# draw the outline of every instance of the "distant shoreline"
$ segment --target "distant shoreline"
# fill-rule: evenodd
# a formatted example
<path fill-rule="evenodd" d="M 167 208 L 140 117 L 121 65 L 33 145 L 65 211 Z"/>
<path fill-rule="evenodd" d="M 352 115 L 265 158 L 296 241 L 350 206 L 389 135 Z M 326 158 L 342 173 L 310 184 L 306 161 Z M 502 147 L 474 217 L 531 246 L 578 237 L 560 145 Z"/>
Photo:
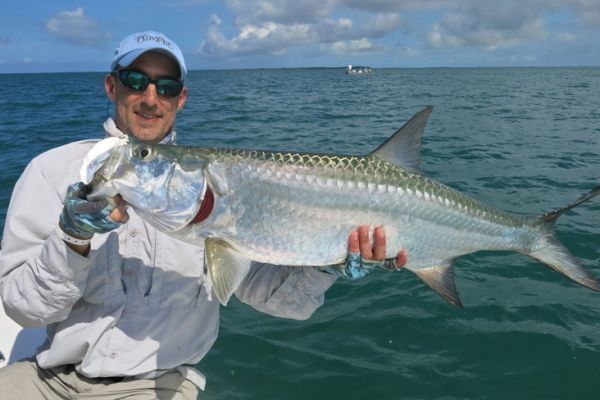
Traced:
<path fill-rule="evenodd" d="M 600 68 L 600 65 L 596 66 L 568 66 L 563 66 L 439 66 L 417 67 L 385 67 L 371 66 L 375 70 L 395 70 L 399 69 L 406 70 L 438 70 L 442 69 L 451 70 L 482 69 L 591 69 Z M 275 71 L 279 70 L 284 71 L 288 70 L 292 71 L 297 70 L 345 70 L 347 66 L 324 67 L 319 66 L 315 67 L 269 67 L 225 68 L 207 68 L 189 69 L 189 72 L 226 71 Z M 85 73 L 106 73 L 109 71 L 101 70 L 74 70 L 52 71 L 48 70 L 44 71 L 3 71 L 0 64 L 0 75 L 29 74 L 62 74 Z"/>

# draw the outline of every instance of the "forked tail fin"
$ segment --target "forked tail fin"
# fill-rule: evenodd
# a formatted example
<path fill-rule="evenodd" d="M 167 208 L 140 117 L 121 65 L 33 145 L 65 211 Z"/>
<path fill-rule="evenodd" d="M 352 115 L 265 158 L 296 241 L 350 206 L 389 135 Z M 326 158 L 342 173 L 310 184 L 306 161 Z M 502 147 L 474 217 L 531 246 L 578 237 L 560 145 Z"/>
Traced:
<path fill-rule="evenodd" d="M 586 287 L 596 291 L 600 291 L 600 282 L 585 269 L 581 265 L 578 259 L 569 252 L 566 247 L 555 238 L 553 232 L 553 228 L 556 221 L 562 214 L 599 194 L 600 194 L 600 185 L 588 193 L 584 195 L 571 204 L 565 207 L 539 216 L 536 223 L 543 232 L 542 237 L 537 244 L 528 255 L 543 263 L 552 269 L 563 274 L 574 281 Z"/>

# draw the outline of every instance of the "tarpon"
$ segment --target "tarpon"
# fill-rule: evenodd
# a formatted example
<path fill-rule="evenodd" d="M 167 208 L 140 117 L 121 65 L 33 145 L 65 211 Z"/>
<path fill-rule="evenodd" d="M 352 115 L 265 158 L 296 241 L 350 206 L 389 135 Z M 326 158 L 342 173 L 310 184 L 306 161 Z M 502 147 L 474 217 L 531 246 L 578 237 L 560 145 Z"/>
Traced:
<path fill-rule="evenodd" d="M 105 139 L 94 146 L 84 161 L 81 172 L 83 182 L 93 185 L 93 196 L 111 196 L 119 193 L 139 216 L 163 232 L 190 243 L 205 245 L 206 263 L 217 299 L 224 305 L 250 269 L 252 261 L 281 265 L 322 267 L 332 265 L 343 266 L 347 255 L 347 236 L 360 225 L 384 226 L 387 240 L 387 258 L 394 258 L 400 249 L 407 249 L 409 256 L 405 269 L 412 271 L 447 301 L 456 306 L 462 306 L 454 284 L 453 261 L 456 257 L 483 250 L 503 250 L 520 252 L 530 256 L 585 287 L 598 291 L 600 284 L 554 236 L 552 227 L 560 215 L 600 193 L 600 185 L 564 208 L 536 216 L 526 217 L 495 209 L 426 176 L 418 170 L 421 139 L 428 117 L 433 109 L 429 106 L 417 114 L 382 145 L 367 156 L 321 154 L 163 145 L 143 143 L 133 139 Z"/>

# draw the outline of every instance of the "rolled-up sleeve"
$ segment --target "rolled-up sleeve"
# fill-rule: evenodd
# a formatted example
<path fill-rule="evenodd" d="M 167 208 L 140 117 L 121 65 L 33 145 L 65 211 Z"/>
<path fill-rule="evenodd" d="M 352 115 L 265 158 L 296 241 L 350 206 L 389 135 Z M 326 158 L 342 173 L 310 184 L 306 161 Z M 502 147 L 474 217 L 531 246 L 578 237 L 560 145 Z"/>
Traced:
<path fill-rule="evenodd" d="M 236 291 L 236 296 L 243 302 L 250 305 L 260 311 L 274 316 L 302 320 L 308 319 L 324 302 L 324 294 L 332 285 L 336 279 L 334 275 L 320 271 L 312 267 L 275 266 L 268 264 L 254 263 L 249 273 Z"/>
<path fill-rule="evenodd" d="M 19 324 L 26 327 L 45 325 L 65 319 L 75 303 L 83 294 L 91 260 L 72 251 L 54 231 L 58 223 L 58 217 L 62 208 L 61 185 L 54 182 L 49 182 L 44 173 L 44 168 L 34 159 L 28 166 L 15 186 L 9 207 L 3 234 L 2 247 L 0 251 L 0 292 L 6 313 Z"/>

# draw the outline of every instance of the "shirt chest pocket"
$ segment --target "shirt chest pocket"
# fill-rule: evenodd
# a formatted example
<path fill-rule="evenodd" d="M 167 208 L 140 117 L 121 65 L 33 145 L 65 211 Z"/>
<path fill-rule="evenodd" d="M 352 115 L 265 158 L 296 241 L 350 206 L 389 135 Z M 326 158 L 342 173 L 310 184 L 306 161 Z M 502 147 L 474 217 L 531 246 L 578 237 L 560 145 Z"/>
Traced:
<path fill-rule="evenodd" d="M 102 304 L 106 305 L 121 304 L 125 302 L 125 295 L 121 281 L 122 259 L 119 255 L 118 250 L 118 243 L 119 241 L 117 232 L 106 233 L 105 241 L 97 248 L 94 248 L 90 255 L 92 261 L 89 273 L 86 282 L 86 286 L 83 299 L 86 303 L 93 304 Z"/>
<path fill-rule="evenodd" d="M 203 303 L 207 298 L 204 269 L 204 249 L 171 239 L 162 241 L 156 246 L 157 250 L 154 261 L 151 286 L 148 292 L 148 301 L 150 306 L 157 307 L 174 307 L 193 308 Z"/>
<path fill-rule="evenodd" d="M 155 268 L 153 273 L 152 282 L 152 286 L 148 294 L 148 301 L 150 306 L 157 307 L 195 307 L 197 303 L 206 297 L 202 278 L 197 276 L 185 276 L 173 271 L 165 270 L 159 268 Z"/>

